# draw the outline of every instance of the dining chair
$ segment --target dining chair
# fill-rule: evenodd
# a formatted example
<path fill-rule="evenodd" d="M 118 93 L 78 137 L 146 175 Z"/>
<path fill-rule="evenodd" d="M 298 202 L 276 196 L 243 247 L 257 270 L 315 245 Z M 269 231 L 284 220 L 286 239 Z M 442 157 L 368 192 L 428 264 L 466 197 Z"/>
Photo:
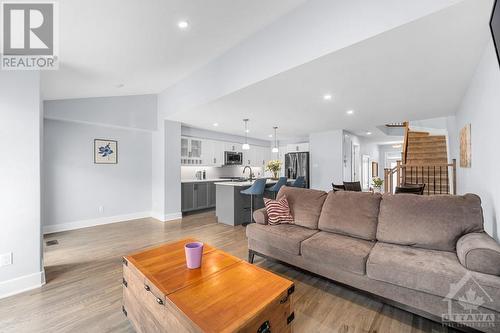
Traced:
<path fill-rule="evenodd" d="M 361 183 L 358 181 L 354 181 L 356 182 L 343 182 L 344 186 L 346 191 L 350 191 L 361 192 L 362 190 Z"/>
<path fill-rule="evenodd" d="M 332 183 L 332 187 L 334 192 L 341 191 L 345 191 L 346 189 L 344 185 L 339 185 Z"/>
<path fill-rule="evenodd" d="M 400 194 L 405 193 L 410 194 L 423 195 L 424 193 L 425 188 L 425 184 L 405 184 L 401 186 L 395 188 L 395 194 Z"/>

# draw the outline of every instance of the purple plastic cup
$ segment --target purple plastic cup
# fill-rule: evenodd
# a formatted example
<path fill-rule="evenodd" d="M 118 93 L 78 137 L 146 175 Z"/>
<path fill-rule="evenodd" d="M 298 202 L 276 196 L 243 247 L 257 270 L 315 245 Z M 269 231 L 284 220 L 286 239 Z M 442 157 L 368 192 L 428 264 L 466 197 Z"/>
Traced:
<path fill-rule="evenodd" d="M 185 251 L 187 267 L 190 269 L 195 269 L 200 268 L 201 264 L 202 257 L 203 251 L 203 243 L 199 242 L 193 242 L 185 244 Z"/>

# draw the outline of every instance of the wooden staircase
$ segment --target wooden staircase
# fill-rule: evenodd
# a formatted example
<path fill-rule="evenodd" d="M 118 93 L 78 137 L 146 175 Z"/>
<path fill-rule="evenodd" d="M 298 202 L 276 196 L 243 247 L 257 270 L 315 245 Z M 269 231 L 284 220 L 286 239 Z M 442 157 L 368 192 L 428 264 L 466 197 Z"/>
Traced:
<path fill-rule="evenodd" d="M 456 161 L 448 162 L 447 142 L 445 135 L 432 135 L 428 132 L 412 131 L 408 128 L 408 122 L 404 122 L 405 138 L 403 146 L 402 159 L 394 169 L 386 169 L 386 191 L 392 192 L 393 184 L 393 175 L 396 174 L 397 186 L 401 186 L 407 184 L 425 184 L 425 194 L 455 194 L 456 184 Z"/>

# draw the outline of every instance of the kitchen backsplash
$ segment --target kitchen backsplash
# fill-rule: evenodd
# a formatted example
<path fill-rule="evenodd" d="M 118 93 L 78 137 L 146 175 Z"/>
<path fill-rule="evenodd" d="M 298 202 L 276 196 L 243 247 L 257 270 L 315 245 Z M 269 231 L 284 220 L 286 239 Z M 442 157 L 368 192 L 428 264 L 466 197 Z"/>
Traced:
<path fill-rule="evenodd" d="M 216 167 L 189 166 L 188 166 L 181 166 L 181 179 L 195 179 L 196 172 L 206 170 L 206 179 L 214 179 L 222 177 L 238 177 L 249 176 L 249 170 L 246 171 L 245 175 L 243 175 L 243 171 L 244 167 L 238 166 Z M 268 173 L 269 172 L 265 173 L 262 167 L 251 167 L 255 177 L 268 177 L 272 175 Z"/>

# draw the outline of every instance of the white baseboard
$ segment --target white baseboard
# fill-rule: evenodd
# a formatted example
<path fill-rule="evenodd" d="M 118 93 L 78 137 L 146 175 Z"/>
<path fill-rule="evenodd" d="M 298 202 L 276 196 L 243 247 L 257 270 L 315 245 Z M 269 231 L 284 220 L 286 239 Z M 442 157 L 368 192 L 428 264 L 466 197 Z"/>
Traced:
<path fill-rule="evenodd" d="M 113 223 L 124 222 L 136 219 L 146 218 L 151 217 L 151 212 L 139 212 L 135 213 L 106 217 L 77 221 L 66 223 L 52 225 L 48 225 L 43 227 L 43 233 L 46 234 L 77 229 L 107 224 Z"/>
<path fill-rule="evenodd" d="M 45 284 L 45 276 L 44 271 L 40 271 L 42 272 L 38 272 L 13 279 L 2 282 L 0 282 L 0 299 L 8 297 L 20 293 L 40 287 Z"/>
<path fill-rule="evenodd" d="M 163 214 L 156 212 L 151 212 L 150 216 L 153 218 L 162 222 L 166 222 L 171 221 L 182 219 L 182 213 L 180 212 L 175 213 Z"/>

